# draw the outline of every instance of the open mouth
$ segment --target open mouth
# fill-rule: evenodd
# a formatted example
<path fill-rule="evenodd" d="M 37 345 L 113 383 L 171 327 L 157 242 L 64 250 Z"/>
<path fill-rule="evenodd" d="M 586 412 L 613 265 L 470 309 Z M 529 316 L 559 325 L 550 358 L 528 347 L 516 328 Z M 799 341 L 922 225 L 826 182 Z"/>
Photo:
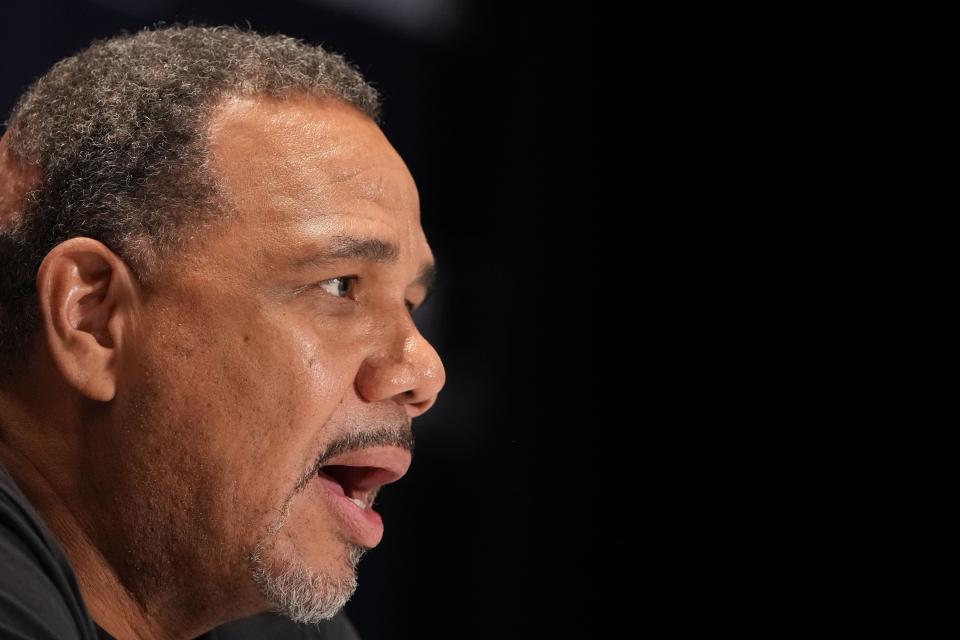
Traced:
<path fill-rule="evenodd" d="M 381 486 L 400 478 L 393 478 L 393 473 L 386 469 L 376 467 L 337 465 L 324 465 L 318 472 L 318 476 L 339 485 L 339 494 L 344 496 L 363 510 L 371 507 Z M 336 487 L 332 487 L 336 492 Z"/>
<path fill-rule="evenodd" d="M 407 471 L 411 462 L 410 451 L 394 446 L 382 446 L 353 451 L 334 456 L 325 461 L 316 474 L 319 486 L 325 489 L 322 493 L 333 512 L 354 540 L 369 548 L 377 545 L 383 533 L 383 523 L 381 517 L 371 506 L 381 486 L 399 480 Z"/>

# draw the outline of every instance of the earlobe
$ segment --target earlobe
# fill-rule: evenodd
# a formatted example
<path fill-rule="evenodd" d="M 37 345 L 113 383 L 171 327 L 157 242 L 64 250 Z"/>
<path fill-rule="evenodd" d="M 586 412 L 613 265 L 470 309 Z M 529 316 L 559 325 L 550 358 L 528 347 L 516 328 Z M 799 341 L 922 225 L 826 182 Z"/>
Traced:
<path fill-rule="evenodd" d="M 112 400 L 116 393 L 118 350 L 123 346 L 123 333 L 130 311 L 132 279 L 124 262 L 105 245 L 91 238 L 72 238 L 60 244 L 47 254 L 38 272 L 36 285 L 46 343 L 53 361 L 66 382 L 90 399 L 105 402 Z"/>

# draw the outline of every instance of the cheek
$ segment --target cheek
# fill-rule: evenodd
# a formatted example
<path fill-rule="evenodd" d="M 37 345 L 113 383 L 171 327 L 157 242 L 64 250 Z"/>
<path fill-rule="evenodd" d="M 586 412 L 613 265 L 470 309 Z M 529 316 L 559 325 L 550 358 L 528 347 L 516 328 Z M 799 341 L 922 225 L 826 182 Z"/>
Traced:
<path fill-rule="evenodd" d="M 222 446 L 236 462 L 238 474 L 254 484 L 264 485 L 263 468 L 273 469 L 282 490 L 288 488 L 313 461 L 327 439 L 333 437 L 326 425 L 352 387 L 352 378 L 339 355 L 331 352 L 310 333 L 287 327 L 243 334 L 238 342 L 240 349 L 224 352 L 218 366 L 223 373 L 210 392 L 231 400 L 221 407 L 226 421 L 234 424 L 233 428 L 225 431 Z"/>
<path fill-rule="evenodd" d="M 297 404 L 332 406 L 338 404 L 352 391 L 357 372 L 363 359 L 370 329 L 368 325 L 352 317 L 328 317 L 321 320 L 303 321 L 298 326 L 284 326 L 282 346 L 277 352 L 279 361 L 272 366 L 290 376 L 287 382 L 288 387 L 303 395 Z"/>
<path fill-rule="evenodd" d="M 169 430 L 177 440 L 172 446 L 189 450 L 211 471 L 216 470 L 221 485 L 227 485 L 232 503 L 274 508 L 329 440 L 336 436 L 325 426 L 352 389 L 362 342 L 354 324 L 338 322 L 306 323 L 295 312 L 267 318 L 252 311 L 233 314 L 214 313 L 212 308 L 191 318 L 171 314 L 171 319 L 155 332 L 163 338 L 153 351 L 177 428 Z"/>
<path fill-rule="evenodd" d="M 266 395 L 273 400 L 274 427 L 288 430 L 287 436 L 295 440 L 315 438 L 322 433 L 324 426 L 349 389 L 347 378 L 338 366 L 338 361 L 313 336 L 288 329 L 287 338 L 281 343 L 272 342 L 264 346 L 271 354 L 263 369 L 266 378 L 263 382 Z"/>

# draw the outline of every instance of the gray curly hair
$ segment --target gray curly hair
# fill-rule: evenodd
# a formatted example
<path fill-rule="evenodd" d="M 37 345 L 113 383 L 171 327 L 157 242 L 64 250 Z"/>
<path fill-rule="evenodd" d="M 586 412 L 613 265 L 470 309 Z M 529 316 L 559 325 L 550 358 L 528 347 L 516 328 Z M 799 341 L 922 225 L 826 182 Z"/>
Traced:
<path fill-rule="evenodd" d="M 7 381 L 24 366 L 39 319 L 35 285 L 36 273 L 45 255 L 60 242 L 79 235 L 97 239 L 121 256 L 145 287 L 165 257 L 186 245 L 186 240 L 208 221 L 230 215 L 209 164 L 207 123 L 213 110 L 225 97 L 265 94 L 277 97 L 299 94 L 342 100 L 380 123 L 379 94 L 344 57 L 284 35 L 262 35 L 232 27 L 206 27 L 173 25 L 94 41 L 88 48 L 57 63 L 22 95 L 11 113 L 0 149 L 0 381 Z"/>

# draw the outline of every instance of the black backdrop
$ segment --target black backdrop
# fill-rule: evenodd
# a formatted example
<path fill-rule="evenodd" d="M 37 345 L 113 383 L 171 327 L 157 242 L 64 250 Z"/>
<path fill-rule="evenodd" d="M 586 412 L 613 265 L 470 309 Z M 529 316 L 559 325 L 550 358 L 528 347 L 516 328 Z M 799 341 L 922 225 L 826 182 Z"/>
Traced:
<path fill-rule="evenodd" d="M 5 119 L 21 91 L 53 63 L 98 38 L 160 22 L 248 25 L 259 32 L 288 34 L 342 53 L 379 87 L 384 97 L 384 131 L 409 166 L 420 190 L 423 225 L 440 267 L 438 289 L 421 313 L 419 323 L 444 360 L 448 381 L 433 409 L 415 422 L 417 453 L 408 477 L 382 492 L 380 509 L 386 523 L 386 537 L 361 563 L 359 589 L 346 610 L 366 640 L 413 638 L 503 638 L 543 636 L 547 625 L 563 629 L 567 618 L 580 612 L 552 605 L 580 588 L 576 549 L 586 544 L 576 533 L 592 508 L 581 490 L 589 480 L 575 471 L 577 443 L 597 433 L 588 421 L 596 375 L 584 355 L 591 337 L 582 321 L 599 302 L 582 279 L 590 266 L 570 240 L 573 183 L 571 136 L 590 123 L 570 102 L 575 95 L 594 91 L 576 61 L 586 55 L 560 2 L 538 8 L 522 3 L 440 0 L 396 2 L 171 0 L 7 3 L 0 27 L 0 107 Z M 592 244 L 589 214 L 577 227 L 578 246 Z"/>

